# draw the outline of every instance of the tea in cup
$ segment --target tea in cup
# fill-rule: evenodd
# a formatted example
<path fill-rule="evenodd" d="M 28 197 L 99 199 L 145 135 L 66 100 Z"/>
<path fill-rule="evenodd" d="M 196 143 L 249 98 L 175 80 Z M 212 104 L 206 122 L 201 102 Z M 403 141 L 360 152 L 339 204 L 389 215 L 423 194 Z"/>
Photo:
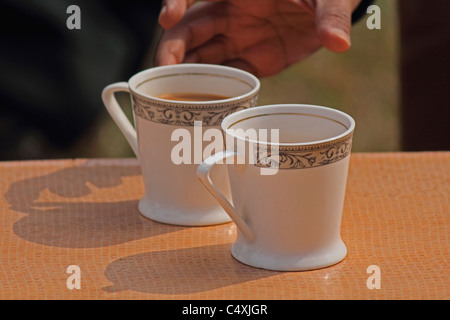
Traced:
<path fill-rule="evenodd" d="M 110 85 L 103 90 L 102 98 L 106 108 L 134 151 L 140 163 L 145 189 L 145 194 L 139 203 L 139 212 L 146 217 L 159 222 L 176 225 L 193 226 L 213 225 L 231 221 L 228 216 L 196 178 L 196 168 L 199 163 L 174 163 L 172 151 L 178 142 L 173 139 L 174 130 L 182 128 L 194 136 L 194 125 L 200 123 L 203 131 L 209 128 L 219 128 L 224 117 L 235 111 L 255 106 L 260 86 L 258 79 L 249 73 L 230 67 L 202 64 L 180 64 L 177 65 L 157 67 L 143 71 L 135 75 L 128 81 Z M 129 122 L 113 94 L 124 91 L 130 94 L 132 102 L 135 127 Z M 227 173 L 225 168 L 219 169 L 214 174 L 217 182 L 225 194 L 229 193 Z"/>

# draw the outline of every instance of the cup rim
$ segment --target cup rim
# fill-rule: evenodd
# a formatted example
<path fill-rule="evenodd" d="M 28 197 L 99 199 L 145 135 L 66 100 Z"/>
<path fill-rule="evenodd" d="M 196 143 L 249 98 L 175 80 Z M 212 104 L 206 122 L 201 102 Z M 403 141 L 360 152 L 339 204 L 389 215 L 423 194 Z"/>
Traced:
<path fill-rule="evenodd" d="M 179 105 L 194 105 L 198 106 L 216 104 L 225 104 L 247 98 L 258 93 L 260 89 L 260 82 L 258 78 L 252 74 L 246 71 L 232 67 L 212 64 L 194 63 L 180 63 L 182 64 L 159 66 L 150 68 L 139 72 L 133 75 L 128 81 L 129 88 L 132 93 L 146 99 L 148 99 L 162 103 L 169 103 Z M 218 76 L 230 78 L 235 78 L 240 81 L 243 81 L 249 85 L 252 89 L 241 95 L 225 99 L 202 101 L 187 101 L 163 99 L 140 92 L 136 87 L 143 82 L 136 83 L 139 79 L 148 78 L 148 74 L 157 72 L 162 70 L 173 71 L 188 70 L 187 74 L 201 74 L 206 72 L 199 72 L 203 70 L 208 70 L 210 73 L 216 71 Z M 237 75 L 235 77 L 224 74 L 225 73 L 233 73 Z M 168 73 L 166 76 L 175 75 L 178 73 Z M 242 80 L 242 78 L 249 80 L 251 81 Z"/>
<path fill-rule="evenodd" d="M 238 111 L 226 116 L 221 123 L 221 128 L 224 133 L 238 140 L 250 143 L 275 147 L 294 147 L 313 146 L 333 142 L 350 137 L 353 133 L 355 128 L 355 120 L 349 114 L 333 108 L 309 104 L 272 104 L 270 105 L 258 106 Z M 230 132 L 230 127 L 240 122 L 250 118 L 261 116 L 266 116 L 272 114 L 295 114 L 292 112 L 284 111 L 279 109 L 292 109 L 294 108 L 302 108 L 303 112 L 297 114 L 322 117 L 332 121 L 338 122 L 346 128 L 344 132 L 329 138 L 305 142 L 291 143 L 276 143 L 269 141 L 259 141 L 236 135 Z M 348 121 L 348 126 L 338 120 L 328 117 L 317 115 L 317 111 L 322 112 L 335 113 L 333 114 L 338 115 Z M 316 113 L 309 114 L 304 110 L 316 111 Z M 244 115 L 249 115 L 246 117 L 241 117 Z M 249 116 L 253 113 L 253 116 Z"/>

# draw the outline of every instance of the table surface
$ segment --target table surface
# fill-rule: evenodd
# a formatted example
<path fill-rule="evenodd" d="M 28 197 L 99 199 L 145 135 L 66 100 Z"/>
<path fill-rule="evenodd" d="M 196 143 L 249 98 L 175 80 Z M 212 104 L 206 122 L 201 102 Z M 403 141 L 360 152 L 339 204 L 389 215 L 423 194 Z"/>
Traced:
<path fill-rule="evenodd" d="M 230 249 L 236 235 L 234 223 L 205 227 L 183 227 L 166 225 L 148 220 L 138 213 L 137 204 L 144 191 L 138 162 L 134 159 L 89 159 L 7 162 L 0 162 L 0 299 L 267 299 L 450 299 L 449 259 L 450 183 L 450 152 L 427 152 L 423 153 L 356 153 L 352 155 L 341 232 L 348 249 L 348 256 L 337 265 L 313 271 L 293 272 L 276 272 L 249 267 L 231 258 Z M 81 288 L 70 290 L 67 285 L 71 273 L 67 272 L 70 265 L 79 266 Z M 369 289 L 367 284 L 371 282 L 368 266 L 379 266 L 379 289 Z"/>

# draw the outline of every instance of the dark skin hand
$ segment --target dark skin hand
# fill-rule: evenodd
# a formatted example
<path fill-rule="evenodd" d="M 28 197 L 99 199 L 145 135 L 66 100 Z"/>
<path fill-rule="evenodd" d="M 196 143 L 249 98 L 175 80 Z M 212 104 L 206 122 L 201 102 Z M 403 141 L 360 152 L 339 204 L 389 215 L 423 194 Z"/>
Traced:
<path fill-rule="evenodd" d="M 193 5 L 195 0 L 166 0 L 160 14 L 159 22 L 165 30 L 157 50 L 155 61 L 156 65 L 167 65 L 181 63 L 207 63 L 228 65 L 246 70 L 260 77 L 270 76 L 280 72 L 290 65 L 307 57 L 323 46 L 334 52 L 346 52 L 350 47 L 351 14 L 362 0 L 218 0 L 202 1 Z"/>

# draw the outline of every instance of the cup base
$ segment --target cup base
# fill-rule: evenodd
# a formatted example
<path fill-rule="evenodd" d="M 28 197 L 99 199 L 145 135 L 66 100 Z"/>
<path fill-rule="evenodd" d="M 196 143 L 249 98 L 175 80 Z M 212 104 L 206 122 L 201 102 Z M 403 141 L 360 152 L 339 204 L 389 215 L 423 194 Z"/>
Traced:
<path fill-rule="evenodd" d="M 324 268 L 336 264 L 344 259 L 347 253 L 347 249 L 345 245 L 342 241 L 340 241 L 334 245 L 304 254 L 296 255 L 281 255 L 263 252 L 239 243 L 234 243 L 231 252 L 233 257 L 240 262 L 247 265 L 258 268 L 276 271 L 303 271 Z"/>
<path fill-rule="evenodd" d="M 154 221 L 166 224 L 181 226 L 205 226 L 221 224 L 231 222 L 230 218 L 220 206 L 206 209 L 201 209 L 188 211 L 174 208 L 169 208 L 156 205 L 144 197 L 139 203 L 138 209 L 143 216 Z"/>

